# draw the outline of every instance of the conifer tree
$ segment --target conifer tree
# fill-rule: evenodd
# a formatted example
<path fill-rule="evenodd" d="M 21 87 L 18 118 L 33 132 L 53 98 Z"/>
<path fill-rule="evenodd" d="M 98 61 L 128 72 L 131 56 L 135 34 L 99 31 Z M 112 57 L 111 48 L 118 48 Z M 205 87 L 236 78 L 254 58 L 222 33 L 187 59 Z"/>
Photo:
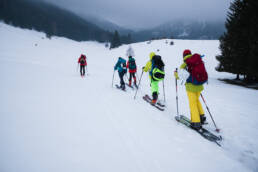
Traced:
<path fill-rule="evenodd" d="M 232 73 L 237 75 L 238 80 L 240 74 L 245 76 L 246 81 L 253 81 L 257 80 L 257 58 L 254 58 L 255 54 L 257 55 L 257 31 L 258 33 L 257 24 L 257 1 L 253 0 L 235 0 L 230 6 L 227 18 L 225 25 L 227 30 L 220 39 L 220 45 L 221 55 L 216 57 L 220 63 L 218 67 L 216 67 L 216 71 L 223 71 Z"/>
<path fill-rule="evenodd" d="M 127 36 L 127 42 L 128 44 L 132 43 L 132 38 L 130 32 Z"/>
<path fill-rule="evenodd" d="M 116 30 L 114 33 L 113 39 L 112 39 L 110 48 L 115 48 L 120 46 L 121 45 L 120 38 L 118 31 Z"/>
<path fill-rule="evenodd" d="M 246 7 L 246 20 L 248 20 L 250 24 L 250 26 L 248 29 L 248 39 L 249 51 L 246 61 L 247 59 L 247 67 L 246 78 L 247 82 L 258 82 L 258 9 L 258 1 L 256 0 L 244 0 Z"/>

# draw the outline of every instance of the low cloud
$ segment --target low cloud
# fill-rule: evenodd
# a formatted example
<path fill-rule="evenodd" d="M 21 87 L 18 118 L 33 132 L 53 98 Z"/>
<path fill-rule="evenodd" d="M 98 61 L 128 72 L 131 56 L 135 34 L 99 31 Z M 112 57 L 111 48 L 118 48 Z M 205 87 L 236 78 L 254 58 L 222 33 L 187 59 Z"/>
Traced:
<path fill-rule="evenodd" d="M 228 9 L 232 0 L 165 0 L 154 1 L 146 0 L 105 0 L 100 0 L 42 0 L 45 2 L 51 3 L 63 8 L 67 9 L 78 14 L 82 16 L 86 16 L 88 15 L 98 17 L 103 19 L 108 20 L 117 24 L 125 27 L 136 28 L 147 28 L 156 26 L 165 22 L 170 21 L 181 19 L 209 20 L 225 20 Z"/>

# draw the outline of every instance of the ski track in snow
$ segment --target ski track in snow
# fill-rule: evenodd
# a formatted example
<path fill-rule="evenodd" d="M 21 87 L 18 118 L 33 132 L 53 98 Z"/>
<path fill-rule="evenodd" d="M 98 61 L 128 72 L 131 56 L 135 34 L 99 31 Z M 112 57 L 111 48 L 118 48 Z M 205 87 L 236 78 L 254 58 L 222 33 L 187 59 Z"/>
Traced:
<path fill-rule="evenodd" d="M 69 171 L 126 171 L 130 172 L 201 171 L 258 171 L 258 127 L 257 108 L 258 92 L 251 89 L 225 84 L 216 79 L 221 78 L 233 78 L 234 75 L 216 72 L 214 68 L 218 63 L 215 58 L 218 53 L 219 41 L 206 41 L 174 40 L 174 46 L 167 45 L 164 40 L 154 41 L 150 44 L 142 43 L 130 44 L 135 52 L 135 56 L 138 67 L 138 78 L 141 74 L 141 68 L 149 59 L 149 53 L 153 51 L 161 55 L 165 63 L 166 76 L 165 81 L 166 110 L 162 112 L 154 108 L 142 100 L 142 96 L 150 93 L 148 74 L 144 73 L 136 99 L 133 99 L 135 91 L 128 87 L 126 92 L 116 89 L 114 84 L 119 84 L 119 77 L 115 71 L 113 87 L 111 86 L 112 82 L 113 68 L 119 56 L 125 57 L 127 45 L 110 51 L 102 44 L 94 42 L 77 42 L 64 38 L 53 37 L 50 41 L 43 33 L 16 28 L 0 23 L 0 35 L 1 39 L 0 54 L 0 76 L 1 80 L 0 95 L 0 134 L 1 138 L 0 151 L 0 172 Z M 198 134 L 188 129 L 174 120 L 176 114 L 175 85 L 173 72 L 182 62 L 182 51 L 187 48 L 205 55 L 204 59 L 209 76 L 209 83 L 205 87 L 204 96 L 223 138 L 222 148 L 204 139 Z M 189 107 L 184 87 L 179 83 L 178 91 L 179 99 L 179 112 L 189 117 Z M 82 52 L 87 55 L 88 71 L 85 77 L 81 79 L 77 65 L 77 59 Z M 207 128 L 214 131 L 214 127 L 204 104 L 202 102 L 209 124 Z M 161 82 L 159 99 L 163 101 L 164 95 Z"/>

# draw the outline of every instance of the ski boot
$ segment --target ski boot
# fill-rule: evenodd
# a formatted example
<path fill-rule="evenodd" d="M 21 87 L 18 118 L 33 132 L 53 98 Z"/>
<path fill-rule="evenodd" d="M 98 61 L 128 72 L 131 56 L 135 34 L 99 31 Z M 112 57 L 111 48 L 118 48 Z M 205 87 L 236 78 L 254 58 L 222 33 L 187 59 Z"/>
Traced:
<path fill-rule="evenodd" d="M 203 114 L 204 115 L 200 115 L 200 120 L 202 125 L 205 124 L 206 120 L 206 116 Z"/>
<path fill-rule="evenodd" d="M 191 122 L 191 126 L 190 127 L 195 130 L 199 130 L 202 129 L 202 126 L 200 122 Z"/>
<path fill-rule="evenodd" d="M 158 96 L 157 92 L 153 92 L 152 96 L 153 98 L 151 103 L 152 105 L 156 104 L 158 97 Z"/>
<path fill-rule="evenodd" d="M 154 98 L 151 102 L 152 105 L 155 105 L 157 101 L 158 100 L 154 100 Z"/>
<path fill-rule="evenodd" d="M 131 86 L 131 80 L 129 80 L 129 84 L 128 84 L 130 88 Z"/>
<path fill-rule="evenodd" d="M 137 86 L 136 81 L 136 77 L 132 78 L 134 79 L 134 85 Z"/>
<path fill-rule="evenodd" d="M 120 87 L 124 92 L 125 90 L 125 85 L 121 85 Z"/>

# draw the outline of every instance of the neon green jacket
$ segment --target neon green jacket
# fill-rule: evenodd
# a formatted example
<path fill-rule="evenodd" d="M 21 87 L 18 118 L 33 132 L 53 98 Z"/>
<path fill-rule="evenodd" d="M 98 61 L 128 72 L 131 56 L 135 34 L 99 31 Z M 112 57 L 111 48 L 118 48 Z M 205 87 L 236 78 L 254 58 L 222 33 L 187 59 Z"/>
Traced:
<path fill-rule="evenodd" d="M 155 54 L 154 52 L 151 52 L 149 56 L 150 56 L 150 59 L 146 64 L 143 70 L 145 71 L 143 72 L 150 72 L 152 65 L 152 57 L 156 55 Z"/>

